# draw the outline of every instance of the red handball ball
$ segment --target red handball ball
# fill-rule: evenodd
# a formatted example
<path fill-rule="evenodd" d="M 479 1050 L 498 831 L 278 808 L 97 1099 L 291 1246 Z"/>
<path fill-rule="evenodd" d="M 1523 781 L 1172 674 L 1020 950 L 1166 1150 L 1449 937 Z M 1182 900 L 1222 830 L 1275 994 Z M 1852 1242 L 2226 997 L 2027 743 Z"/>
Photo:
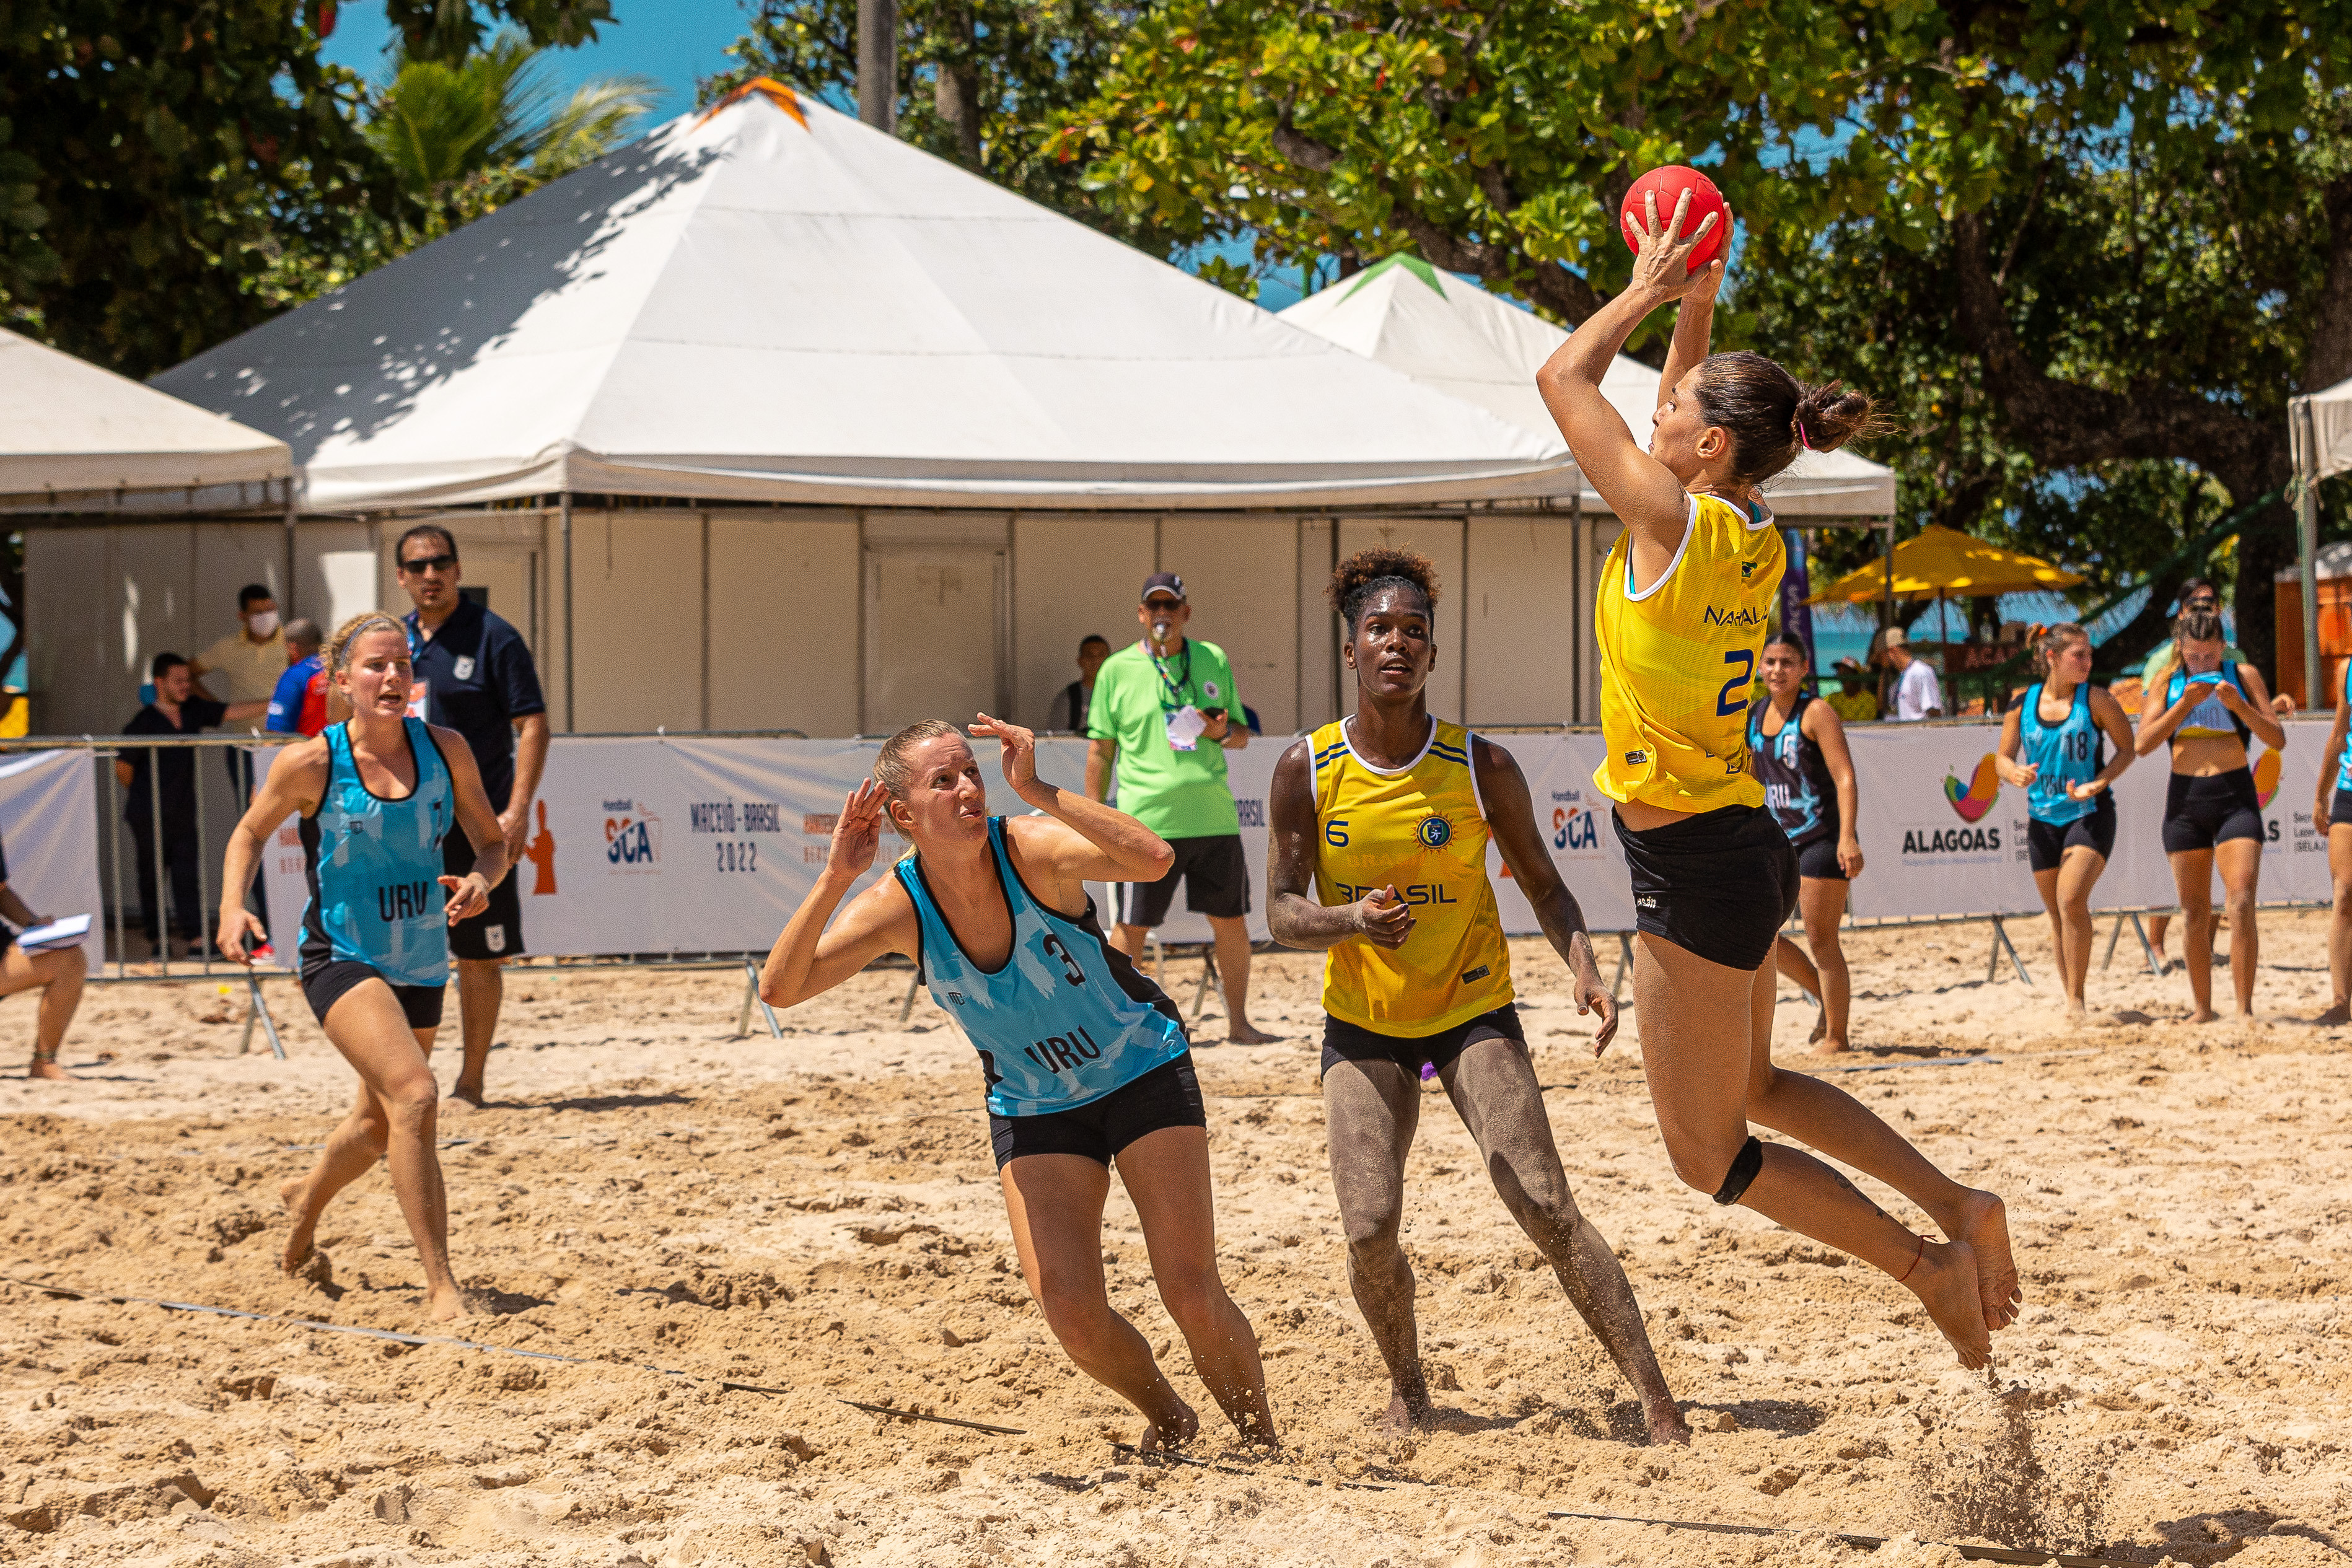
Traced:
<path fill-rule="evenodd" d="M 1713 183 L 1700 172 L 1685 165 L 1666 165 L 1646 172 L 1632 185 L 1621 208 L 1621 232 L 1630 250 L 1639 251 L 1637 223 L 1647 223 L 1643 199 L 1654 193 L 1659 225 L 1671 223 L 1675 205 L 1685 190 L 1691 194 L 1680 237 L 1686 237 L 1712 213 L 1717 220 L 1687 258 L 1687 271 L 1696 272 L 1725 255 L 1732 222 L 1727 202 Z"/>

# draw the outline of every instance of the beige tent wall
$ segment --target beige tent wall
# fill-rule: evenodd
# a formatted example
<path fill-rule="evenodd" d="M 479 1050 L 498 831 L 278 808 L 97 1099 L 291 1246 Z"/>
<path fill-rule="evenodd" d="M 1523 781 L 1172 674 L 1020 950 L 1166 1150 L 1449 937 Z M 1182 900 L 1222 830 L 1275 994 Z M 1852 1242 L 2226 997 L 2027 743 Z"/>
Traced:
<path fill-rule="evenodd" d="M 664 509 L 606 511 L 575 508 L 572 517 L 572 602 L 575 622 L 572 655 L 576 689 L 571 727 L 584 733 L 696 729 L 703 727 L 703 559 L 701 514 Z M 562 664 L 561 653 L 541 663 Z"/>
<path fill-rule="evenodd" d="M 305 522 L 298 523 L 293 613 L 313 620 L 327 637 L 350 617 L 379 608 L 404 614 L 408 607 L 404 594 L 386 602 L 380 584 L 378 528 L 364 521 Z"/>
<path fill-rule="evenodd" d="M 1076 655 L 1080 639 L 1098 632 L 1117 649 L 1139 636 L 1137 611 L 1140 583 L 1155 570 L 1157 522 L 1151 516 L 1023 514 L 1013 518 L 1013 719 L 1038 728 L 1048 723 L 1055 697 L 1076 676 Z"/>
<path fill-rule="evenodd" d="M 1412 549 L 1430 558 L 1437 568 L 1442 591 L 1436 620 L 1437 659 L 1427 690 L 1427 706 L 1433 715 L 1448 722 L 1461 722 L 1466 670 L 1464 638 L 1465 521 L 1459 517 L 1425 518 L 1344 518 L 1339 524 L 1339 555 L 1343 559 L 1361 549 L 1380 546 Z M 1353 708 L 1353 691 L 1343 670 L 1339 697 L 1342 712 Z"/>
<path fill-rule="evenodd" d="M 1584 580 L 1577 599 L 1580 612 L 1575 630 L 1580 664 L 1577 681 L 1579 703 L 1575 722 L 1592 726 L 1600 724 L 1600 658 L 1591 611 L 1601 580 L 1601 572 L 1623 528 L 1612 515 L 1587 515 L 1581 524 L 1585 538 L 1582 558 Z"/>
<path fill-rule="evenodd" d="M 1309 517 L 1299 520 L 1296 547 L 1297 597 L 1294 634 L 1297 648 L 1297 732 L 1307 732 L 1341 716 L 1338 620 L 1328 606 L 1326 591 L 1335 560 L 1336 524 L 1329 517 Z"/>
<path fill-rule="evenodd" d="M 1222 648 L 1233 667 L 1243 702 L 1257 711 L 1264 733 L 1268 737 L 1290 734 L 1297 722 L 1297 524 L 1296 517 L 1201 517 L 1171 514 L 1160 520 L 1157 570 L 1181 574 L 1192 609 L 1188 632 Z"/>
<path fill-rule="evenodd" d="M 859 642 L 856 615 L 859 574 L 859 528 L 855 515 L 743 514 L 709 513 L 709 724 L 718 729 L 794 728 L 813 737 L 853 735 L 858 727 Z"/>
<path fill-rule="evenodd" d="M 1577 702 L 1577 666 L 1584 618 L 1578 611 L 1578 525 L 1569 514 L 1530 514 L 1475 517 L 1467 523 L 1467 562 L 1461 587 L 1466 634 L 1467 722 L 1474 727 L 1570 723 Z"/>

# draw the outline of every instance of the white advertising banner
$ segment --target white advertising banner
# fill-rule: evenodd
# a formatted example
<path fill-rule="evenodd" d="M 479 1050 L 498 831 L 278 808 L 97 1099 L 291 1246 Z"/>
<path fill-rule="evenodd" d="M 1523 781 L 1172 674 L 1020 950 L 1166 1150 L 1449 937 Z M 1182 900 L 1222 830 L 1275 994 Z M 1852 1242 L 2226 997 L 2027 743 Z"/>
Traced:
<path fill-rule="evenodd" d="M 870 770 L 877 741 L 747 738 L 556 737 L 517 869 L 527 951 L 541 955 L 658 955 L 755 951 L 768 946 L 815 880 L 842 798 Z M 1863 918 L 2041 913 L 2027 859 L 2023 792 L 1999 783 L 1989 760 L 1999 741 L 1997 726 L 1860 726 L 1849 731 L 1859 788 L 1865 870 L 1852 890 L 1853 913 Z M 1539 831 L 1594 931 L 1632 928 L 1629 881 L 1608 806 L 1591 782 L 1602 748 L 1597 733 L 1497 736 L 1527 777 Z M 2308 820 L 2326 721 L 2292 721 L 2284 754 L 2257 753 L 2256 777 L 2267 828 L 2261 899 L 2317 901 L 2329 896 L 2325 836 Z M 2168 905 L 2176 898 L 2159 833 L 2168 769 L 2161 754 L 2139 760 L 2119 781 L 2116 849 L 2093 898 L 2097 909 Z M 37 862 L 16 857 L 42 844 L 40 864 L 95 866 L 94 842 L 59 851 L 52 829 L 10 816 L 37 797 L 40 823 L 90 821 L 88 775 L 41 756 L 0 769 L 0 822 L 21 890 Z M 1295 737 L 1268 736 L 1227 758 L 1251 873 L 1251 936 L 1264 940 L 1267 800 L 1274 766 Z M 293 963 L 305 894 L 299 835 L 291 818 L 272 840 L 265 868 L 279 961 Z M 1039 773 L 1067 789 L 1082 788 L 1087 747 L 1081 739 L 1040 741 Z M 1533 912 L 1494 852 L 1489 857 L 1506 928 L 1517 936 L 1538 930 Z M 1207 941 L 1211 928 L 1178 897 L 1160 935 L 1171 943 Z M 1002 782 L 992 744 L 978 746 L 996 810 L 1021 810 Z M 61 914 L 97 904 L 93 871 L 88 894 L 46 894 Z M 887 834 L 868 886 L 904 846 Z M 1107 930 L 1116 915 L 1109 887 L 1093 888 Z M 265 770 L 275 750 L 259 750 L 256 766 Z"/>
<path fill-rule="evenodd" d="M 100 874 L 96 789 L 89 751 L 31 752 L 0 759 L 0 853 L 5 853 L 5 883 L 35 914 L 58 918 L 85 914 L 91 917 L 91 930 L 82 945 L 93 973 L 103 961 L 105 936 Z M 135 890 L 136 882 L 126 866 L 123 880 L 126 890 Z"/>

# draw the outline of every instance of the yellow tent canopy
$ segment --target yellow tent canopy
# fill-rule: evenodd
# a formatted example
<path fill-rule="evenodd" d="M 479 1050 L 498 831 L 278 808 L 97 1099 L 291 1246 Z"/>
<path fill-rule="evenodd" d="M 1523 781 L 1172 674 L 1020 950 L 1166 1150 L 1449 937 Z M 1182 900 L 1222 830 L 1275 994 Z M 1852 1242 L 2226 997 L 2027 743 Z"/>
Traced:
<path fill-rule="evenodd" d="M 2084 580 L 2081 576 L 2040 559 L 1994 547 L 1962 532 L 1934 525 L 1894 548 L 1893 593 L 1898 599 L 1963 598 L 2074 587 Z M 1854 569 L 1814 594 L 1808 603 L 1871 603 L 1887 597 L 1888 565 L 1884 557 Z"/>

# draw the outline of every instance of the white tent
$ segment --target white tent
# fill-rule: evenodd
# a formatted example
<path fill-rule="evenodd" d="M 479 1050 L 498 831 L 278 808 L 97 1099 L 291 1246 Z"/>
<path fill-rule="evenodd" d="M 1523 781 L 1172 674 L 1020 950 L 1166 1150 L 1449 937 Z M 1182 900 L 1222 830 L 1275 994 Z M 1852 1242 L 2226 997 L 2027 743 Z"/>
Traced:
<path fill-rule="evenodd" d="M 159 500 L 186 509 L 266 505 L 272 498 L 267 486 L 291 475 L 290 456 L 285 443 L 24 337 L 0 329 L 0 509 L 96 510 Z"/>
<path fill-rule="evenodd" d="M 1280 313 L 1281 319 L 1494 413 L 1562 451 L 1557 428 L 1535 388 L 1535 372 L 1570 335 L 1559 328 L 1414 256 L 1396 256 L 1340 284 L 1319 291 Z M 1890 469 L 1843 451 L 1806 454 L 1767 489 L 1775 512 L 1790 517 L 1885 517 L 1895 510 L 1895 476 Z M 1620 355 L 1601 389 L 1639 439 L 1646 440 L 1660 372 Z M 1583 504 L 1601 507 L 1600 497 L 1587 488 Z"/>
<path fill-rule="evenodd" d="M 2299 467 L 2313 480 L 2352 470 L 2352 378 L 2324 391 L 2294 401 L 2305 413 L 2308 423 L 2296 431 Z"/>
<path fill-rule="evenodd" d="M 680 118 L 623 152 L 164 374 L 158 386 L 284 436 L 303 464 L 310 510 L 464 504 L 562 491 L 795 504 L 1176 509 L 1454 502 L 1559 491 L 1566 455 L 1550 442 L 1340 351 L 1210 285 L 773 83 L 705 114 Z"/>

